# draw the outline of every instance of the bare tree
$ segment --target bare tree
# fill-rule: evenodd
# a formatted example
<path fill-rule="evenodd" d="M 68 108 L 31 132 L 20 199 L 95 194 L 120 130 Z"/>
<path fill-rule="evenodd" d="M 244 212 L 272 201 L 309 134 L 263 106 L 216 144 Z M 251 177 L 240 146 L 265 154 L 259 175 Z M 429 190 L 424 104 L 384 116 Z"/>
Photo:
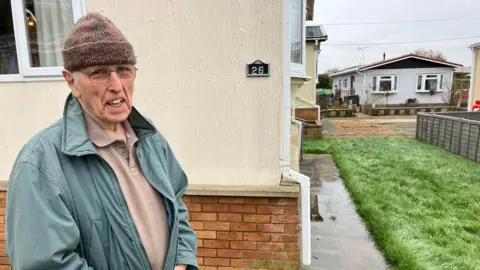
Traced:
<path fill-rule="evenodd" d="M 373 107 L 375 107 L 375 105 L 380 103 L 384 103 L 385 97 L 386 96 L 378 93 L 373 93 L 373 88 L 371 83 L 370 82 L 367 86 L 366 84 L 366 91 L 363 98 L 364 99 L 363 104 L 366 105 L 370 105 Z"/>
<path fill-rule="evenodd" d="M 431 106 L 433 97 L 437 92 L 437 90 L 433 88 L 432 88 L 428 90 L 430 97 L 430 101 L 429 106 Z"/>
<path fill-rule="evenodd" d="M 391 90 L 389 89 L 388 89 L 384 91 L 385 101 L 385 107 L 388 107 L 388 98 L 391 94 Z"/>
<path fill-rule="evenodd" d="M 326 70 L 325 74 L 329 74 L 327 75 L 333 74 L 341 70 L 338 68 L 330 68 Z"/>
<path fill-rule="evenodd" d="M 462 95 L 462 89 L 456 89 L 455 84 L 452 83 L 448 81 L 445 81 L 442 88 L 441 97 L 442 101 L 450 106 L 455 106 L 460 107 L 462 100 L 461 93 Z"/>
<path fill-rule="evenodd" d="M 431 49 L 418 49 L 414 51 L 414 54 L 430 58 L 437 59 L 435 60 L 447 61 L 447 59 L 445 55 L 441 52 L 435 51 Z"/>

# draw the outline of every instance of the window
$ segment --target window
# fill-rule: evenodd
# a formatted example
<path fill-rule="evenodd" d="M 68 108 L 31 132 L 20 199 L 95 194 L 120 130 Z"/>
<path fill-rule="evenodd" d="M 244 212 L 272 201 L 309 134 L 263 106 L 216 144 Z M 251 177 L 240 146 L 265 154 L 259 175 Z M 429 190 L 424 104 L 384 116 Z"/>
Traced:
<path fill-rule="evenodd" d="M 344 80 L 343 89 L 347 89 L 348 85 L 348 80 L 346 77 Z"/>
<path fill-rule="evenodd" d="M 397 91 L 398 87 L 398 76 L 394 75 L 384 75 L 382 76 L 375 76 L 373 77 L 372 86 L 372 90 L 375 92 L 393 92 Z"/>
<path fill-rule="evenodd" d="M 291 0 L 291 40 L 291 72 L 297 75 L 305 75 L 305 15 L 306 8 L 305 7 L 305 0 Z"/>
<path fill-rule="evenodd" d="M 356 76 L 351 76 L 350 81 L 350 89 L 354 89 L 355 77 Z"/>
<path fill-rule="evenodd" d="M 442 74 L 423 74 L 417 76 L 417 92 L 427 92 L 431 90 L 440 91 L 443 89 L 444 79 L 444 75 Z"/>
<path fill-rule="evenodd" d="M 62 50 L 64 41 L 69 33 L 75 21 L 84 13 L 82 9 L 81 0 L 2 0 L 0 6 L 0 81 L 4 81 L 29 78 L 61 76 L 61 71 L 63 64 Z"/>

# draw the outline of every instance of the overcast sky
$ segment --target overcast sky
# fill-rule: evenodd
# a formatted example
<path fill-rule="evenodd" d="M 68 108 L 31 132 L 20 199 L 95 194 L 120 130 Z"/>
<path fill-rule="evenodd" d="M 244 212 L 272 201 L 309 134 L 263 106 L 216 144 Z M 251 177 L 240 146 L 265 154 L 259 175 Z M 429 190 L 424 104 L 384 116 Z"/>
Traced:
<path fill-rule="evenodd" d="M 344 68 L 360 64 L 362 60 L 362 52 L 357 49 L 364 46 L 343 46 L 334 44 L 358 44 L 409 42 L 479 36 L 476 38 L 408 44 L 384 45 L 364 45 L 369 47 L 365 49 L 365 63 L 381 61 L 385 52 L 388 59 L 412 52 L 418 48 L 432 49 L 443 52 L 448 60 L 466 66 L 471 66 L 472 56 L 468 46 L 474 43 L 480 42 L 480 0 L 335 0 L 315 0 L 314 22 L 323 24 L 328 36 L 328 42 L 322 43 L 319 64 L 319 72 L 323 73 L 329 68 Z M 388 24 L 329 25 L 341 23 L 383 22 L 417 20 L 459 19 L 460 18 L 475 18 L 477 19 Z"/>

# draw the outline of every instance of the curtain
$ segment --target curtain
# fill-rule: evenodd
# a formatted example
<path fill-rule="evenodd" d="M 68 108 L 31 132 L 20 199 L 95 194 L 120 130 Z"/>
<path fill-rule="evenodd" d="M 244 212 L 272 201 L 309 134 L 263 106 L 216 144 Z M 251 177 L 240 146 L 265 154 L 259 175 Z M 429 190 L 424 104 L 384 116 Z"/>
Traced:
<path fill-rule="evenodd" d="M 62 50 L 64 42 L 70 31 L 74 23 L 73 12 L 71 0 L 34 0 L 34 11 L 37 22 L 36 21 L 37 37 L 38 51 L 40 63 L 40 67 L 52 67 L 63 66 Z"/>
<path fill-rule="evenodd" d="M 302 17 L 304 11 L 302 10 L 303 4 L 303 0 L 292 0 L 291 3 L 291 62 L 293 63 L 302 64 L 302 41 L 303 41 L 302 37 L 303 33 L 302 25 L 303 15 Z"/>

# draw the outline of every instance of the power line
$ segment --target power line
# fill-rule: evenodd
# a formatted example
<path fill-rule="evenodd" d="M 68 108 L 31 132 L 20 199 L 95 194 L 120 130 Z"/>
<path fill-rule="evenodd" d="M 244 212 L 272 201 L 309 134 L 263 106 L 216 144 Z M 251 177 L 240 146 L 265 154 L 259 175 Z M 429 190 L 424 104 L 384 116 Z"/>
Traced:
<path fill-rule="evenodd" d="M 407 44 L 420 43 L 431 42 L 448 41 L 457 40 L 478 38 L 480 38 L 480 36 L 472 36 L 468 37 L 450 38 L 444 39 L 428 40 L 414 41 L 396 42 L 376 43 L 350 43 L 352 44 L 346 43 L 331 43 L 327 42 L 321 45 L 324 46 L 367 46 L 382 45 L 386 45 Z"/>
<path fill-rule="evenodd" d="M 474 17 L 470 18 L 457 18 L 437 19 L 416 20 L 391 21 L 377 22 L 355 22 L 335 23 L 324 23 L 321 25 L 326 26 L 335 26 L 356 25 L 369 25 L 388 24 L 409 23 L 430 22 L 452 21 L 469 20 L 475 20 L 480 19 L 480 17 Z"/>

